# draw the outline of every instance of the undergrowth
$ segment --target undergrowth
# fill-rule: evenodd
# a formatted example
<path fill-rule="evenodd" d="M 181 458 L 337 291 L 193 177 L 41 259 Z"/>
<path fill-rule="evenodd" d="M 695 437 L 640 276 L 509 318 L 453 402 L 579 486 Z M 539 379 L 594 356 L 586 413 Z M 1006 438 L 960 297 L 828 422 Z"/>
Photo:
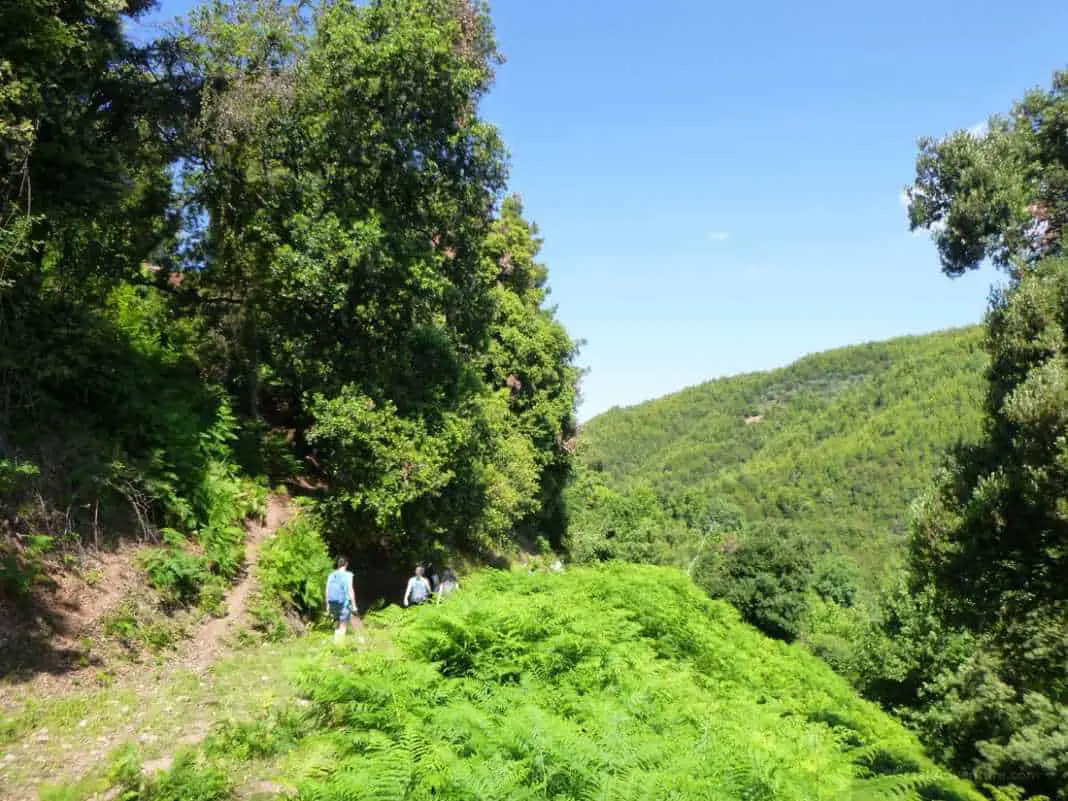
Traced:
<path fill-rule="evenodd" d="M 221 402 L 216 423 L 201 435 L 201 447 L 207 466 L 185 496 L 171 495 L 165 507 L 166 517 L 174 526 L 160 529 L 162 545 L 143 549 L 139 555 L 138 566 L 146 572 L 150 585 L 158 591 L 165 608 L 172 610 L 196 605 L 214 616 L 225 616 L 224 599 L 226 588 L 240 572 L 244 559 L 245 532 L 241 524 L 245 518 L 265 515 L 267 491 L 264 486 L 241 476 L 232 462 L 231 443 L 235 436 L 236 424 L 228 406 Z"/>
<path fill-rule="evenodd" d="M 333 648 L 317 638 L 308 638 L 308 656 L 298 673 L 303 702 L 270 710 L 253 720 L 219 722 L 197 753 L 185 753 L 169 773 L 149 781 L 131 768 L 119 783 L 126 798 L 147 801 L 223 801 L 239 791 L 227 777 L 272 775 L 302 801 L 355 801 L 362 799 L 707 799 L 730 801 L 841 799 L 981 800 L 974 787 L 933 765 L 910 733 L 874 706 L 858 698 L 839 677 L 803 649 L 768 639 L 744 624 L 728 604 L 710 600 L 680 572 L 660 567 L 614 565 L 559 574 L 482 573 L 465 582 L 464 590 L 443 603 L 406 611 L 395 607 L 369 616 L 370 635 L 387 643 L 374 649 Z"/>
<path fill-rule="evenodd" d="M 106 636 L 115 638 L 128 652 L 137 655 L 143 648 L 155 653 L 173 648 L 182 640 L 188 637 L 192 628 L 198 621 L 196 610 L 190 612 L 182 610 L 175 614 L 162 614 L 150 598 L 126 598 L 102 618 L 101 631 Z"/>
<path fill-rule="evenodd" d="M 306 620 L 315 621 L 323 612 L 323 595 L 325 578 L 334 568 L 314 515 L 308 512 L 298 516 L 277 531 L 262 547 L 256 568 L 257 588 L 249 606 L 254 628 L 269 640 L 283 639 L 292 631 L 287 619 L 294 614 Z"/>
<path fill-rule="evenodd" d="M 397 610 L 382 617 L 395 627 L 400 651 L 346 655 L 329 664 L 311 664 L 305 677 L 316 726 L 333 748 L 337 766 L 324 776 L 306 774 L 299 786 L 301 799 L 324 801 L 359 798 L 590 798 L 827 799 L 852 798 L 979 799 L 970 785 L 943 772 L 927 759 L 913 737 L 870 704 L 862 701 L 824 665 L 803 651 L 766 638 L 742 624 L 729 605 L 708 600 L 681 572 L 648 567 L 615 566 L 560 575 L 485 574 L 476 578 L 454 602 L 406 616 Z"/>

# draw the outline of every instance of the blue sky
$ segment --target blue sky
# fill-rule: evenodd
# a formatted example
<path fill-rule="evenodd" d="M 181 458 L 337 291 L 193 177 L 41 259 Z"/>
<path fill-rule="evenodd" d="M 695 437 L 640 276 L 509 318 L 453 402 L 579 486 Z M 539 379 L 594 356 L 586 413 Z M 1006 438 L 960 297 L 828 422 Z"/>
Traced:
<path fill-rule="evenodd" d="M 728 3 L 620 0 L 500 0 L 493 5 L 498 38 L 507 58 L 483 114 L 499 125 L 512 154 L 512 184 L 541 230 L 554 303 L 572 335 L 585 340 L 582 420 L 616 405 L 630 405 L 710 378 L 781 366 L 806 353 L 853 343 L 979 322 L 995 274 L 987 269 L 954 281 L 943 276 L 928 237 L 910 235 L 900 194 L 912 176 L 917 138 L 976 125 L 1033 86 L 1047 86 L 1053 70 L 1067 66 L 1068 3 L 951 1 L 874 3 L 780 0 Z M 190 0 L 166 0 L 162 16 L 183 12 Z"/>

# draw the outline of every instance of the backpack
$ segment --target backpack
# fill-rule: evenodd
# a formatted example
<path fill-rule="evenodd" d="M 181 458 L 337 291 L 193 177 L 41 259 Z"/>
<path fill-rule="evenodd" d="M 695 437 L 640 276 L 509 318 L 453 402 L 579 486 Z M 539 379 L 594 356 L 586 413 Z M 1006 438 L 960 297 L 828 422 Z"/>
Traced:
<path fill-rule="evenodd" d="M 410 600 L 417 603 L 427 600 L 428 595 L 427 588 L 423 580 L 414 579 L 412 589 L 410 595 Z"/>
<path fill-rule="evenodd" d="M 327 586 L 327 601 L 333 603 L 345 603 L 348 599 L 348 589 L 347 580 L 344 571 L 340 570 L 336 570 L 330 575 Z"/>

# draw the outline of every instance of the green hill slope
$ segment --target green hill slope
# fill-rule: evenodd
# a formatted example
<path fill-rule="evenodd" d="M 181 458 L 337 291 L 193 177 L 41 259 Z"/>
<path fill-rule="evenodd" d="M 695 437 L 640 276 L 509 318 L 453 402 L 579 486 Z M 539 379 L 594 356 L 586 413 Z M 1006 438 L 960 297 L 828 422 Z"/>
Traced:
<path fill-rule="evenodd" d="M 630 408 L 611 410 L 591 420 L 584 428 L 580 450 L 583 463 L 600 475 L 610 489 L 631 491 L 650 486 L 663 503 L 684 492 L 736 504 L 747 521 L 782 520 L 817 540 L 846 550 L 873 571 L 896 555 L 911 501 L 928 484 L 946 448 L 978 436 L 986 356 L 981 347 L 982 329 L 973 327 L 856 346 L 808 356 L 785 368 L 717 380 Z"/>
<path fill-rule="evenodd" d="M 439 606 L 403 611 L 395 607 L 369 618 L 372 646 L 362 649 L 328 647 L 318 635 L 297 643 L 310 654 L 295 676 L 303 697 L 254 719 L 220 721 L 198 748 L 177 757 L 171 771 L 148 781 L 129 768 L 111 774 L 141 801 L 230 799 L 235 786 L 289 788 L 295 798 L 320 801 L 367 799 L 641 799 L 768 799 L 810 801 L 821 799 L 929 799 L 981 801 L 973 787 L 931 764 L 910 734 L 872 704 L 862 701 L 820 661 L 799 648 L 771 640 L 742 624 L 729 605 L 711 600 L 678 570 L 645 566 L 616 565 L 559 574 L 488 572 L 473 577 L 460 593 Z M 249 653 L 249 672 L 257 677 L 264 670 Z"/>

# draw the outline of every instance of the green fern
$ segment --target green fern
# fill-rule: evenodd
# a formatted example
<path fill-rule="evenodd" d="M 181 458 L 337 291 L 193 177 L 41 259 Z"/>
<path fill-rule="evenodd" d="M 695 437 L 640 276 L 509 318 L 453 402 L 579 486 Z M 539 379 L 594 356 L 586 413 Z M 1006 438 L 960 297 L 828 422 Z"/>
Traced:
<path fill-rule="evenodd" d="M 368 623 L 389 633 L 389 646 L 375 649 L 312 648 L 297 677 L 308 704 L 299 714 L 284 707 L 255 722 L 225 722 L 205 742 L 206 763 L 184 764 L 188 777 L 173 784 L 224 792 L 216 762 L 278 758 L 300 801 L 479 801 L 483 799 L 625 801 L 710 799 L 717 801 L 983 801 L 974 787 L 934 766 L 909 732 L 858 696 L 811 653 L 770 640 L 744 624 L 730 607 L 710 600 L 679 571 L 641 566 L 613 566 L 549 575 L 487 572 L 470 578 L 449 604 L 371 615 Z"/>
<path fill-rule="evenodd" d="M 377 798 L 446 799 L 766 799 L 916 798 L 981 799 L 971 786 L 940 771 L 925 757 L 914 738 L 874 707 L 858 699 L 826 666 L 800 649 L 771 641 L 741 623 L 733 609 L 708 599 L 678 571 L 638 566 L 613 566 L 555 576 L 488 573 L 474 577 L 450 604 L 373 617 L 390 629 L 399 652 L 325 652 L 308 663 L 303 678 L 317 726 L 335 733 L 336 763 L 302 785 L 301 799 Z"/>

